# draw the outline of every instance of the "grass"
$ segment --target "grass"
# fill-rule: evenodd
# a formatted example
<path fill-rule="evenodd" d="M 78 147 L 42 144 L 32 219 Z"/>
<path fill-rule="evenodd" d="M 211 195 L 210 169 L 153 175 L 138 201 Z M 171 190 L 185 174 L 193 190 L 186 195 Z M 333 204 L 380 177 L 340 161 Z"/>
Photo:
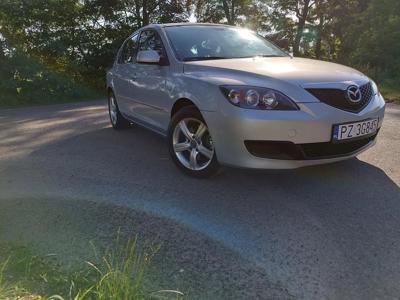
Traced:
<path fill-rule="evenodd" d="M 127 300 L 183 299 L 184 295 L 178 291 L 162 290 L 154 292 L 145 289 L 145 279 L 152 257 L 157 254 L 158 249 L 150 246 L 139 247 L 138 239 L 134 238 L 122 243 L 118 235 L 115 245 L 111 248 L 107 248 L 99 253 L 93 245 L 94 261 L 86 261 L 83 267 L 75 269 L 67 269 L 58 262 L 56 255 L 38 256 L 33 255 L 27 247 L 0 247 L 0 299 L 15 300 L 13 299 L 28 300 Z"/>
<path fill-rule="evenodd" d="M 21 107 L 42 105 L 55 104 L 69 103 L 73 102 L 86 101 L 96 99 L 100 99 L 105 97 L 105 92 L 101 91 L 91 91 L 83 93 L 78 93 L 75 95 L 55 95 L 37 96 L 27 97 L 17 96 L 12 93 L 7 93 L 6 91 L 2 91 L 2 95 L 0 97 L 0 108 L 16 108 Z"/>
<path fill-rule="evenodd" d="M 11 297 L 15 294 L 15 287 L 6 283 L 4 277 L 5 271 L 9 261 L 9 259 L 7 259 L 1 264 L 0 265 L 0 299 L 5 299 Z"/>
<path fill-rule="evenodd" d="M 395 87 L 383 85 L 382 86 L 380 90 L 387 103 L 395 103 L 400 104 L 400 87 L 395 88 Z"/>

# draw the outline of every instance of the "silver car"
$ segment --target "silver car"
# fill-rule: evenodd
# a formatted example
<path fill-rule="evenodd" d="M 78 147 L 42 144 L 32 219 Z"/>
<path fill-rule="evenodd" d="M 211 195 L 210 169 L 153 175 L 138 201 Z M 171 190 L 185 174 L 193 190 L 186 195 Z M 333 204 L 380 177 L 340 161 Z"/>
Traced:
<path fill-rule="evenodd" d="M 188 174 L 198 177 L 207 177 L 216 173 L 222 165 L 260 169 L 288 169 L 334 162 L 354 157 L 374 145 L 384 117 L 385 102 L 374 82 L 358 71 L 341 65 L 320 61 L 293 57 L 262 37 L 248 30 L 223 25 L 183 23 L 177 24 L 149 25 L 133 33 L 121 46 L 113 66 L 107 74 L 107 83 L 111 124 L 116 130 L 136 123 L 167 137 L 170 154 L 177 166 Z"/>

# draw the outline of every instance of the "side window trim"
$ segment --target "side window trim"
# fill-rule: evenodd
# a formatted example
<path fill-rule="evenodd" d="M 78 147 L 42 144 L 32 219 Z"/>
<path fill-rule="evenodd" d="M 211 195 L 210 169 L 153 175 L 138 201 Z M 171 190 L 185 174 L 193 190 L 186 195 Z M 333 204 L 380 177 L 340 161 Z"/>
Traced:
<path fill-rule="evenodd" d="M 125 63 L 121 62 L 123 53 L 124 51 L 125 46 L 129 38 L 125 40 L 119 50 L 117 56 L 116 60 L 116 64 L 119 65 L 123 64 Z"/>
<path fill-rule="evenodd" d="M 129 36 L 123 43 L 119 50 L 117 55 L 116 64 L 121 65 L 127 64 L 125 61 L 121 62 L 122 56 L 124 52 L 126 44 L 136 36 L 137 36 L 137 43 L 139 43 L 139 37 L 141 33 L 141 31 L 137 31 Z M 136 62 L 137 51 L 136 52 L 136 53 L 134 56 Z M 138 46 L 137 48 L 136 51 L 137 49 L 138 51 Z M 138 45 L 139 47 L 139 44 L 137 44 Z"/>
<path fill-rule="evenodd" d="M 141 48 L 142 43 L 141 38 L 142 40 L 142 35 L 146 33 L 147 32 L 152 31 L 154 30 L 149 29 L 145 29 L 141 31 L 139 35 L 138 42 L 138 50 L 136 56 L 136 58 Z"/>
<path fill-rule="evenodd" d="M 134 33 L 130 38 L 130 40 L 133 40 L 135 37 L 136 43 L 135 41 L 136 45 L 136 46 L 134 50 L 132 50 L 136 52 L 134 53 L 132 53 L 132 61 L 128 63 L 136 63 L 136 59 L 139 48 L 139 42 L 140 32 L 136 33 Z"/>

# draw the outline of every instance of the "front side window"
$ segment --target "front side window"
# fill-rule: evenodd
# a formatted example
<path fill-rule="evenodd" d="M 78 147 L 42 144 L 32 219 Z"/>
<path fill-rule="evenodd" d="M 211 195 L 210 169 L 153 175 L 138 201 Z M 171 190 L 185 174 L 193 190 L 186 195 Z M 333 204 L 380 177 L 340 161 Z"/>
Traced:
<path fill-rule="evenodd" d="M 129 63 L 133 63 L 135 61 L 136 55 L 138 48 L 138 34 L 135 34 L 135 35 L 128 39 L 125 43 L 119 57 L 118 63 L 123 64 Z"/>
<path fill-rule="evenodd" d="M 152 30 L 146 30 L 141 33 L 140 37 L 139 46 L 139 51 L 148 50 L 153 50 L 158 52 L 161 57 L 166 55 L 165 54 L 163 44 L 161 39 L 157 32 L 156 32 Z"/>
<path fill-rule="evenodd" d="M 275 57 L 288 56 L 285 52 L 270 42 L 249 30 L 231 27 L 217 26 L 176 26 L 166 27 L 165 30 L 176 55 L 179 60 L 184 61 L 188 61 L 214 59 L 242 58 L 259 56 L 270 57 Z"/>

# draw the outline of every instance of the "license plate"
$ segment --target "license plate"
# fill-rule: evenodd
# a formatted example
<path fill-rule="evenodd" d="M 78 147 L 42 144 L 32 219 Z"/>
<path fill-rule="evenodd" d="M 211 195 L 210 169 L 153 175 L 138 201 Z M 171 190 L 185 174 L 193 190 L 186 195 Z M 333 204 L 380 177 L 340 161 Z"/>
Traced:
<path fill-rule="evenodd" d="M 371 119 L 359 122 L 343 124 L 335 125 L 333 133 L 333 141 L 339 141 L 358 138 L 363 136 L 367 136 L 376 133 L 378 129 L 379 119 L 377 118 L 375 119 Z"/>

